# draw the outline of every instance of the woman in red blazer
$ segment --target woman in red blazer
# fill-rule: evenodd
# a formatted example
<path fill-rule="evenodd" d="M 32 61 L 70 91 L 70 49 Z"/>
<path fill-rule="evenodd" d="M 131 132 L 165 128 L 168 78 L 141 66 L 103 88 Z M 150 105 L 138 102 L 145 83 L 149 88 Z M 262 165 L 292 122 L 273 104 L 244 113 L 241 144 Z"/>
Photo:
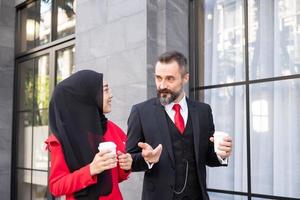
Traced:
<path fill-rule="evenodd" d="M 111 104 L 112 96 L 107 83 L 103 83 L 103 75 L 94 71 L 86 70 L 82 70 L 72 75 L 68 78 L 58 84 L 53 92 L 49 107 L 49 122 L 52 133 L 46 141 L 47 147 L 50 153 L 51 159 L 49 182 L 50 192 L 55 196 L 60 196 L 65 195 L 67 200 L 71 200 L 75 199 L 82 200 L 122 200 L 122 196 L 117 183 L 127 179 L 131 168 L 132 160 L 131 155 L 125 152 L 125 143 L 127 138 L 124 132 L 115 124 L 105 118 L 104 114 L 111 112 Z M 98 143 L 106 141 L 110 141 L 115 143 L 117 147 L 117 156 L 110 153 L 110 150 L 98 152 Z"/>

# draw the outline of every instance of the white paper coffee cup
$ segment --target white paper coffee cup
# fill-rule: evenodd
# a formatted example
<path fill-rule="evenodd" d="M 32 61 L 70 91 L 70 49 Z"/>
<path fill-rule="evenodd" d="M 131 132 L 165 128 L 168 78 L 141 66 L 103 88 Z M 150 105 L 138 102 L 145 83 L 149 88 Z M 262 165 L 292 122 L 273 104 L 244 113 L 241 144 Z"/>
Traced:
<path fill-rule="evenodd" d="M 100 152 L 104 150 L 110 150 L 112 154 L 115 154 L 116 156 L 116 144 L 113 142 L 107 141 L 109 142 L 105 142 L 99 143 L 98 149 L 99 151 Z"/>
<path fill-rule="evenodd" d="M 214 135 L 214 151 L 217 153 L 221 153 L 222 151 L 218 149 L 219 146 L 221 141 L 223 141 L 223 138 L 229 136 L 229 134 L 225 132 L 221 131 L 215 131 L 213 137 Z"/>

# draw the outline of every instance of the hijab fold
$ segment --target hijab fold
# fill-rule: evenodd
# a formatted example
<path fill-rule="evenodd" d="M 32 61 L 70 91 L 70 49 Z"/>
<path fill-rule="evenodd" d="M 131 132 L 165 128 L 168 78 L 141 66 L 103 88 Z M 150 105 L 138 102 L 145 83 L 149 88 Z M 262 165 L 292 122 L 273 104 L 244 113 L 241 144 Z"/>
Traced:
<path fill-rule="evenodd" d="M 106 126 L 107 120 L 104 115 L 102 110 L 103 100 L 103 74 L 88 70 L 83 70 L 75 73 L 58 84 L 53 92 L 49 107 L 49 122 L 51 131 L 57 138 L 62 146 L 64 157 L 70 171 L 73 172 L 91 163 L 95 155 L 98 151 L 98 145 L 101 141 L 106 130 Z M 79 200 L 83 200 L 87 199 L 92 200 L 97 199 L 101 196 L 108 195 L 112 190 L 112 183 L 111 170 L 106 170 L 98 175 L 97 176 L 97 183 L 81 190 L 75 193 L 74 197 Z"/>

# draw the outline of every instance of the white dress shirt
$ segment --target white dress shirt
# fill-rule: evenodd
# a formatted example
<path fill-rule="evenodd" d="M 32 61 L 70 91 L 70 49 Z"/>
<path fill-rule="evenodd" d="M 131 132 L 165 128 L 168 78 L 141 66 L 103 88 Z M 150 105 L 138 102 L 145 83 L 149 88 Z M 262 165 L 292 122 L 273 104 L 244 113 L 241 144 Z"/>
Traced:
<path fill-rule="evenodd" d="M 174 103 L 175 104 L 179 104 L 181 108 L 180 111 L 180 113 L 182 116 L 183 117 L 185 126 L 186 126 L 188 117 L 188 108 L 187 103 L 185 95 L 178 103 L 175 103 L 173 102 L 164 106 L 165 110 L 170 118 L 173 122 L 174 124 L 175 122 L 174 123 L 175 114 L 175 110 L 173 110 Z"/>

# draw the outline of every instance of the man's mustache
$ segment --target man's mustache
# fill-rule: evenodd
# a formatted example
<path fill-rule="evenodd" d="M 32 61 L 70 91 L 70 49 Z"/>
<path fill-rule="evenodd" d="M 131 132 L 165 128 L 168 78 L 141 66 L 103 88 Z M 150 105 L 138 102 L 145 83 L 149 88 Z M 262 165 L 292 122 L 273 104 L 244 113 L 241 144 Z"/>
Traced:
<path fill-rule="evenodd" d="M 172 93 L 172 91 L 168 89 L 160 89 L 162 90 L 158 90 L 158 92 L 159 94 L 164 93 Z"/>

